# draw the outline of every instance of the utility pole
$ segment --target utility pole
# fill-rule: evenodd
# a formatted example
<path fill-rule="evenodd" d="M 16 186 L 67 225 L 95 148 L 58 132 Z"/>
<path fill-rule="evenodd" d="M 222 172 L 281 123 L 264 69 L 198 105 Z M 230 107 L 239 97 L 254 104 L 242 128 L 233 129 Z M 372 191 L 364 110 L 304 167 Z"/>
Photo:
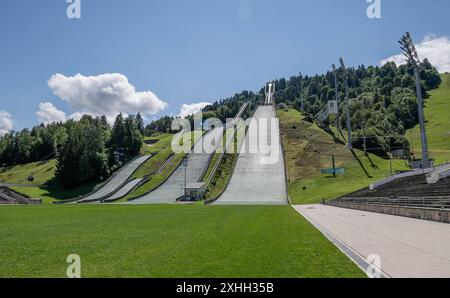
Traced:
<path fill-rule="evenodd" d="M 303 77 L 301 73 L 300 74 L 300 93 L 301 107 L 301 111 L 304 112 L 304 104 L 303 87 Z"/>
<path fill-rule="evenodd" d="M 187 189 L 186 191 L 187 185 L 187 170 L 188 162 L 188 158 L 186 157 L 183 161 L 183 163 L 182 163 L 185 170 L 184 181 L 184 200 L 186 200 L 187 196 Z"/>
<path fill-rule="evenodd" d="M 363 143 L 364 153 L 366 157 L 368 155 L 367 152 L 366 135 L 365 128 L 366 127 L 366 123 L 364 121 L 363 124 Z"/>
<path fill-rule="evenodd" d="M 335 64 L 333 64 L 332 67 L 334 76 L 335 88 L 335 95 L 337 107 L 337 111 L 336 126 L 338 133 L 338 140 L 340 140 L 340 130 L 339 105 L 339 90 L 337 76 L 337 72 Z"/>
<path fill-rule="evenodd" d="M 406 58 L 408 62 L 414 69 L 415 76 L 416 82 L 416 89 L 418 104 L 418 112 L 419 116 L 420 130 L 422 146 L 422 155 L 421 168 L 427 168 L 431 166 L 428 153 L 428 145 L 426 132 L 424 111 L 424 107 L 422 90 L 420 74 L 420 62 L 417 51 L 414 44 L 409 32 L 407 32 L 400 40 L 399 42 Z"/>
<path fill-rule="evenodd" d="M 390 168 L 390 175 L 393 176 L 392 160 L 392 153 L 390 143 L 389 145 L 389 151 L 388 156 L 389 154 Z"/>
<path fill-rule="evenodd" d="M 351 125 L 350 110 L 349 93 L 348 78 L 345 64 L 343 58 L 340 58 L 341 69 L 342 68 L 344 72 L 345 92 L 345 99 L 347 107 L 346 108 L 347 121 L 348 139 L 348 149 L 351 150 L 353 149 L 352 143 L 352 130 Z"/>
<path fill-rule="evenodd" d="M 333 177 L 336 178 L 336 167 L 335 160 L 334 149 L 332 149 L 332 161 L 333 173 Z"/>

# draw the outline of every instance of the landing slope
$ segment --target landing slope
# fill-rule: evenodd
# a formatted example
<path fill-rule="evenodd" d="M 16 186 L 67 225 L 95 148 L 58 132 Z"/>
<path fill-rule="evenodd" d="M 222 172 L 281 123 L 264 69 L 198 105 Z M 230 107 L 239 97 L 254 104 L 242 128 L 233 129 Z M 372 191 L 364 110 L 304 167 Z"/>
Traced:
<path fill-rule="evenodd" d="M 137 168 L 138 168 L 150 158 L 149 154 L 136 159 L 125 166 L 116 173 L 114 177 L 98 190 L 90 195 L 79 200 L 79 202 L 90 202 L 99 200 L 106 196 L 111 194 L 118 190 L 130 177 Z"/>
<path fill-rule="evenodd" d="M 204 136 L 195 144 L 192 152 L 188 156 L 188 163 L 186 169 L 184 166 L 180 165 L 175 171 L 160 187 L 138 199 L 128 202 L 131 204 L 143 204 L 166 203 L 174 203 L 184 195 L 184 188 L 185 178 L 187 184 L 197 182 L 200 180 L 203 173 L 207 167 L 212 153 L 205 152 L 203 144 L 211 144 L 219 137 L 223 134 L 223 128 L 216 128 Z"/>
<path fill-rule="evenodd" d="M 227 188 L 223 194 L 214 204 L 257 204 L 270 204 L 274 205 L 287 204 L 287 196 L 284 165 L 280 141 L 279 130 L 278 126 L 274 127 L 273 136 L 270 127 L 270 119 L 275 118 L 275 112 L 272 106 L 261 106 L 256 111 L 254 117 L 256 121 L 251 123 L 246 138 L 246 144 L 250 144 L 250 136 L 257 134 L 259 139 L 263 144 L 270 144 L 275 148 L 279 148 L 275 157 L 276 163 L 267 163 L 263 160 L 269 157 L 269 153 L 263 153 L 259 149 L 257 153 L 243 152 L 241 151 L 233 175 Z M 268 124 L 267 128 L 259 131 L 257 124 L 260 120 L 264 121 Z M 271 144 L 271 141 L 276 143 Z"/>

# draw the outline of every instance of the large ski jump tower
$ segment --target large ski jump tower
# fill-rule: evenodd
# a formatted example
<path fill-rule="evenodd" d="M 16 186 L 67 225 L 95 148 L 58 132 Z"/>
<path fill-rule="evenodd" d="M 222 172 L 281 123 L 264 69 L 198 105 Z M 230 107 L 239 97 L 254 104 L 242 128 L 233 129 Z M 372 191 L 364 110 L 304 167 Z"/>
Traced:
<path fill-rule="evenodd" d="M 273 103 L 273 98 L 275 91 L 275 82 L 269 82 L 271 83 L 267 83 L 265 87 L 265 97 L 266 95 L 265 101 L 265 105 L 272 105 Z"/>

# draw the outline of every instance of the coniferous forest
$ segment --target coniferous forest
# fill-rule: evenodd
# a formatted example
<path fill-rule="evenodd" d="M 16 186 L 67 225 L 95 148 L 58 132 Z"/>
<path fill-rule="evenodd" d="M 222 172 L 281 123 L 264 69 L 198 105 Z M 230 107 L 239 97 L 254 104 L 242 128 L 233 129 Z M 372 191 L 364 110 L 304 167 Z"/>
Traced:
<path fill-rule="evenodd" d="M 85 115 L 78 121 L 72 120 L 62 123 L 41 124 L 32 128 L 11 132 L 0 138 L 0 165 L 22 164 L 54 158 L 58 159 L 57 177 L 65 186 L 72 187 L 79 185 L 95 177 L 107 177 L 119 166 L 139 154 L 144 136 L 149 136 L 155 133 L 170 133 L 173 117 L 165 116 L 145 126 L 141 115 L 125 117 L 120 113 L 111 128 L 104 117 L 93 117 Z M 391 62 L 380 67 L 362 66 L 347 69 L 345 73 L 341 70 L 337 70 L 340 105 L 340 128 L 346 129 L 345 75 L 348 77 L 351 120 L 355 146 L 361 148 L 364 136 L 367 141 L 367 149 L 381 155 L 391 148 L 409 147 L 404 133 L 418 123 L 418 116 L 415 79 L 412 68 L 407 65 L 398 66 Z M 331 100 L 335 99 L 334 73 L 330 71 L 325 74 L 310 76 L 294 76 L 288 79 L 283 78 L 275 80 L 277 88 L 275 98 L 277 103 L 301 110 L 301 99 L 304 99 L 304 114 L 309 121 L 314 121 L 314 116 Z M 243 91 L 229 98 L 219 100 L 203 109 L 203 119 L 217 118 L 223 121 L 234 117 L 245 102 L 250 102 L 250 106 L 243 115 L 244 119 L 250 117 L 257 106 L 264 101 L 264 87 L 259 92 Z M 441 82 L 440 75 L 426 58 L 421 64 L 421 75 L 423 91 L 426 99 L 427 91 L 437 88 Z M 193 122 L 193 117 L 189 116 L 190 121 Z"/>

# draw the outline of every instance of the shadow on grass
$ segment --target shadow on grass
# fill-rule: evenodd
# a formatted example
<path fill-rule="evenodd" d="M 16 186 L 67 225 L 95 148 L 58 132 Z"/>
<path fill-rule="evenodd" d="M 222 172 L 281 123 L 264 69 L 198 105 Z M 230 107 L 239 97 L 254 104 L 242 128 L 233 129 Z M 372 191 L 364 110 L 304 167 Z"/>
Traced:
<path fill-rule="evenodd" d="M 56 200 L 61 201 L 70 199 L 78 197 L 89 193 L 94 191 L 99 182 L 93 182 L 89 183 L 73 188 L 66 188 L 56 182 L 53 182 L 48 185 L 45 185 L 39 188 L 43 191 L 42 195 L 46 197 L 54 198 Z"/>

